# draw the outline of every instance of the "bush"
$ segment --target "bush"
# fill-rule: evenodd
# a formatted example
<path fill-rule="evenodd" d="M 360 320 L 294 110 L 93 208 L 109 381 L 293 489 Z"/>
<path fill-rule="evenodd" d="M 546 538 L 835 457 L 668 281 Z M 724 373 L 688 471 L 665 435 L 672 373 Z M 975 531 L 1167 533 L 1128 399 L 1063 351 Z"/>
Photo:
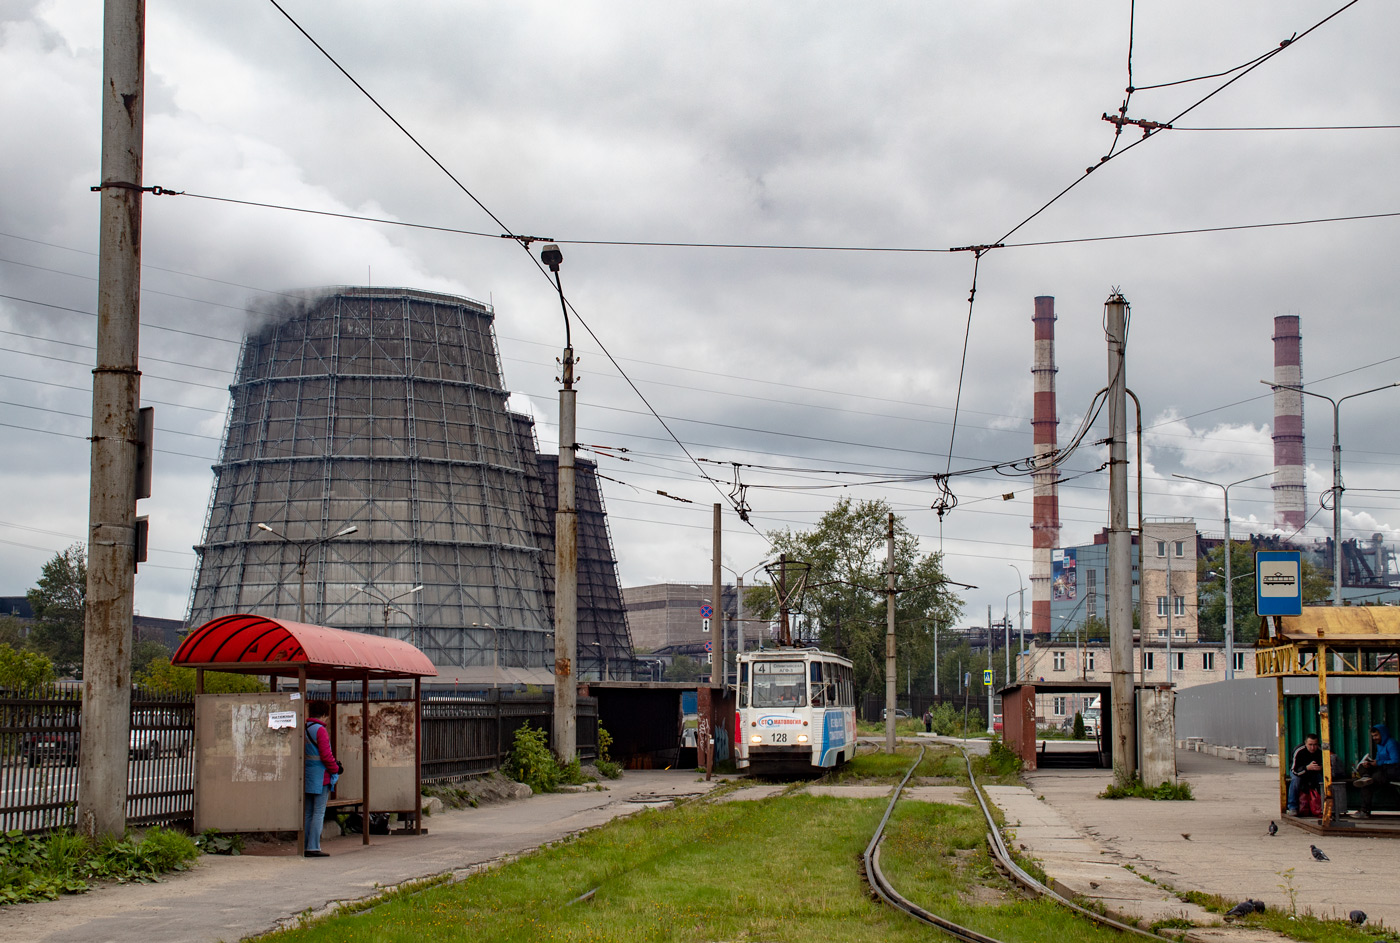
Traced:
<path fill-rule="evenodd" d="M 985 769 L 990 774 L 996 776 L 1014 775 L 1021 771 L 1023 764 L 1022 758 L 1005 746 L 1001 736 L 994 736 L 991 742 Z"/>
<path fill-rule="evenodd" d="M 1193 800 L 1194 796 L 1189 783 L 1184 780 L 1174 784 L 1166 781 L 1155 787 L 1148 787 L 1139 778 L 1124 788 L 1114 784 L 1109 785 L 1097 797 L 1105 799 L 1140 798 L 1163 801 L 1178 801 Z"/>
<path fill-rule="evenodd" d="M 1077 740 L 1082 740 L 1086 738 L 1086 729 L 1083 718 L 1082 713 L 1076 710 L 1073 720 L 1072 735 L 1072 739 Z"/>
<path fill-rule="evenodd" d="M 941 703 L 932 710 L 932 726 L 935 733 L 947 736 L 954 734 L 961 722 L 961 717 L 959 713 L 951 704 Z"/>
<path fill-rule="evenodd" d="M 561 771 L 555 758 L 548 746 L 548 733 L 542 728 L 532 728 L 527 722 L 518 729 L 515 735 L 513 748 L 507 763 L 506 772 L 510 778 L 529 785 L 536 794 L 553 791 L 561 781 Z"/>
<path fill-rule="evenodd" d="M 184 870 L 199 853 L 194 841 L 181 833 L 154 826 L 139 841 L 131 837 L 109 838 L 96 845 L 81 836 L 65 831 L 53 832 L 43 836 L 28 836 L 17 830 L 0 835 L 0 904 L 53 899 L 64 893 L 80 893 L 89 889 L 88 881 L 96 879 L 147 882 L 166 872 Z"/>
<path fill-rule="evenodd" d="M 594 764 L 595 769 L 602 775 L 609 779 L 618 779 L 621 775 L 621 766 L 612 760 L 609 753 L 609 749 L 613 741 L 611 735 L 600 725 L 598 729 L 598 756 Z"/>

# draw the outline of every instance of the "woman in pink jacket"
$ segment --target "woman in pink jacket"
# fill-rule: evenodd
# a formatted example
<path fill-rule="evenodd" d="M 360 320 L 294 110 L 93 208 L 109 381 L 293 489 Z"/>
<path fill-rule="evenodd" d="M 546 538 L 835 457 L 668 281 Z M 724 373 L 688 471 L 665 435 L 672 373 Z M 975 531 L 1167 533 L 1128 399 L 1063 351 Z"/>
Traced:
<path fill-rule="evenodd" d="M 333 781 L 344 770 L 332 753 L 327 723 L 330 708 L 327 701 L 309 701 L 305 730 L 305 781 L 304 812 L 305 858 L 328 857 L 327 853 L 320 850 L 320 840 L 324 825 L 324 816 Z"/>

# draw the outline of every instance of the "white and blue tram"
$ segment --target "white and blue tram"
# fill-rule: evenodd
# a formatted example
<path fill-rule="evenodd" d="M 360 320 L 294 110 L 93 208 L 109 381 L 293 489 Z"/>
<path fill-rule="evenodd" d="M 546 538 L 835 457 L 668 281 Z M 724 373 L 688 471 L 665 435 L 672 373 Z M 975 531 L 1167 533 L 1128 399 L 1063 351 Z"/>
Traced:
<path fill-rule="evenodd" d="M 735 734 L 735 756 L 737 768 L 761 775 L 810 773 L 838 766 L 852 758 L 857 750 L 852 663 L 841 656 L 816 649 L 781 648 L 744 653 L 737 656 L 739 679 Z"/>

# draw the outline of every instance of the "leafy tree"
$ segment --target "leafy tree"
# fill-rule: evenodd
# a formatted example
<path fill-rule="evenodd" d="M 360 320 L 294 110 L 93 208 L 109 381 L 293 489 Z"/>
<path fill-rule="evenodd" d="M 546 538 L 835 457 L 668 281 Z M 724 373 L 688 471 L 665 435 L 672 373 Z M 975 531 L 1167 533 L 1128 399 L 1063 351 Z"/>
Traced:
<path fill-rule="evenodd" d="M 17 650 L 25 649 L 26 643 L 27 627 L 23 621 L 11 615 L 0 616 L 0 644 L 6 644 Z"/>
<path fill-rule="evenodd" d="M 78 543 L 57 554 L 43 566 L 37 585 L 26 594 L 34 615 L 34 624 L 30 634 L 30 643 L 33 648 L 49 656 L 61 674 L 80 674 L 83 654 L 83 633 L 86 597 L 86 555 L 83 545 Z"/>
<path fill-rule="evenodd" d="M 172 652 L 166 645 L 157 641 L 148 640 L 135 643 L 132 650 L 132 673 L 133 677 L 145 671 L 152 662 L 159 659 L 170 660 Z"/>
<path fill-rule="evenodd" d="M 1226 616 L 1226 594 L 1224 584 L 1224 543 L 1210 550 L 1198 563 L 1198 627 L 1202 641 L 1223 641 Z M 1231 561 L 1236 644 L 1252 644 L 1258 639 L 1259 621 L 1255 607 L 1256 593 L 1254 574 L 1254 546 L 1248 542 L 1231 541 Z M 1316 569 L 1305 558 L 1302 562 L 1302 593 L 1304 606 L 1325 603 L 1331 592 L 1331 575 Z"/>
<path fill-rule="evenodd" d="M 1086 728 L 1081 711 L 1076 711 L 1073 718 L 1072 730 L 1071 735 L 1074 740 L 1083 740 L 1086 736 Z"/>
<path fill-rule="evenodd" d="M 153 659 L 139 675 L 134 675 L 136 683 L 155 692 L 193 695 L 195 691 L 196 669 L 172 665 L 168 656 Z M 239 693 L 258 692 L 266 690 L 266 685 L 255 676 L 228 672 L 204 671 L 204 692 L 209 693 Z"/>
<path fill-rule="evenodd" d="M 40 685 L 52 683 L 56 678 L 55 665 L 45 656 L 36 652 L 20 651 L 5 643 L 0 643 L 0 687 L 15 690 L 31 689 Z"/>
<path fill-rule="evenodd" d="M 886 536 L 889 505 L 883 501 L 854 501 L 845 498 L 823 516 L 813 529 L 804 532 L 770 531 L 775 553 L 786 553 L 789 559 L 811 563 L 806 595 L 798 612 L 821 647 L 850 657 L 858 694 L 883 689 L 886 623 Z M 923 680 L 933 672 L 933 626 L 948 627 L 961 615 L 961 601 L 945 585 L 940 554 L 920 554 L 917 539 L 897 517 L 895 531 L 896 614 L 896 655 L 902 672 Z M 774 588 L 760 585 L 745 596 L 754 618 L 775 619 L 779 610 Z"/>
<path fill-rule="evenodd" d="M 683 682 L 697 680 L 706 673 L 702 664 L 697 660 L 685 655 L 676 655 L 666 670 L 665 677 L 666 681 Z"/>

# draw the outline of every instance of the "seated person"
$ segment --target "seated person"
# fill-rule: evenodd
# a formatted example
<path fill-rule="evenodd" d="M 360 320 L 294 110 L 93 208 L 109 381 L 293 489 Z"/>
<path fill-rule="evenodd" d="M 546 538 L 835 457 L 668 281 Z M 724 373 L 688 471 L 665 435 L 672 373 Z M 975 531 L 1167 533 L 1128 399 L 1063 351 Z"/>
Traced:
<path fill-rule="evenodd" d="M 1289 767 L 1291 776 L 1287 793 L 1286 814 L 1298 815 L 1299 797 L 1303 791 L 1320 788 L 1322 781 L 1322 755 L 1319 736 L 1315 733 L 1309 733 L 1305 738 L 1304 743 L 1295 750 Z"/>
<path fill-rule="evenodd" d="M 1386 724 L 1380 723 L 1369 728 L 1374 754 L 1363 759 L 1358 765 L 1357 770 L 1360 775 L 1353 783 L 1360 789 L 1360 808 L 1353 814 L 1359 818 L 1370 818 L 1376 787 L 1400 781 L 1400 746 L 1390 734 Z"/>

